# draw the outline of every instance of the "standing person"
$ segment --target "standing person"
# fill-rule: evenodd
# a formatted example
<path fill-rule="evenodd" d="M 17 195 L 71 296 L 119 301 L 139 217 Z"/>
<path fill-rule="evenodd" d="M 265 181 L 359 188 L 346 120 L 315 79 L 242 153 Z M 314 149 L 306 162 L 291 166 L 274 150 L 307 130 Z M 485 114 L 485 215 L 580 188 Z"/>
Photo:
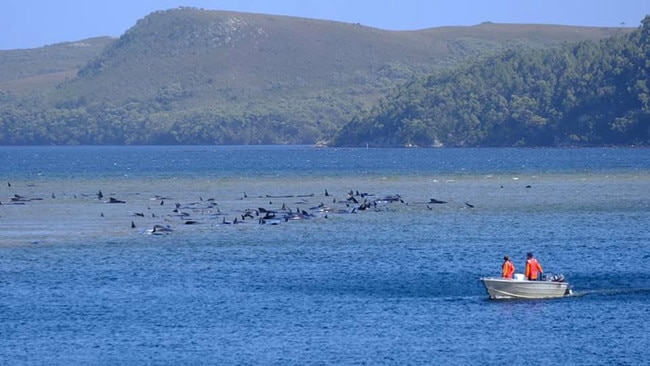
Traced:
<path fill-rule="evenodd" d="M 506 255 L 505 257 L 504 255 L 504 261 L 502 265 L 502 277 L 512 279 L 515 271 L 515 267 L 513 263 L 509 258 L 510 257 Z"/>
<path fill-rule="evenodd" d="M 529 252 L 527 254 L 526 268 L 525 271 L 525 275 L 528 280 L 535 281 L 538 279 L 538 274 L 544 273 L 542 267 L 536 259 L 534 258 L 533 253 Z"/>

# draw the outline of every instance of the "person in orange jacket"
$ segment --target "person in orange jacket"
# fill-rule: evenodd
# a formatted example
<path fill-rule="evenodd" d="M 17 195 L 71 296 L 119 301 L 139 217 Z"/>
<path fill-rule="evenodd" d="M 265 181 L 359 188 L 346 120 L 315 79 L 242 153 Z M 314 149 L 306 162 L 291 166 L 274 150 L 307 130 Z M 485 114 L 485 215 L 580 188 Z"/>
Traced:
<path fill-rule="evenodd" d="M 525 270 L 525 275 L 528 280 L 535 281 L 538 279 L 538 275 L 542 274 L 543 272 L 542 266 L 540 265 L 538 261 L 534 258 L 533 253 L 529 252 L 527 254 L 527 258 Z"/>
<path fill-rule="evenodd" d="M 505 257 L 504 255 L 504 261 L 502 265 L 502 277 L 505 278 L 512 279 L 515 271 L 515 267 L 513 263 L 509 258 L 510 257 L 506 255 Z"/>

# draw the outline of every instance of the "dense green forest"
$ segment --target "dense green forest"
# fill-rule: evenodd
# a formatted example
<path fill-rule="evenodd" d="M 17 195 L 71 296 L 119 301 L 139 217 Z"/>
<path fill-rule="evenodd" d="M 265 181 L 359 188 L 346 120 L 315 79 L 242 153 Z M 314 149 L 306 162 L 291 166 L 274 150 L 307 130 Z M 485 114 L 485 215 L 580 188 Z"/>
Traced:
<path fill-rule="evenodd" d="M 370 112 L 353 120 L 342 129 L 332 145 L 341 146 L 467 146 L 536 146 L 648 144 L 650 131 L 650 16 L 646 16 L 638 30 L 630 34 L 616 36 L 598 42 L 587 41 L 546 49 L 514 49 L 473 61 L 453 70 L 439 72 L 406 84 L 384 99 Z"/>
<path fill-rule="evenodd" d="M 159 144 L 312 144 L 321 142 L 348 145 L 406 146 L 469 145 L 542 145 L 572 141 L 591 144 L 642 142 L 643 111 L 617 96 L 625 91 L 617 88 L 625 73 L 638 77 L 627 68 L 631 55 L 614 56 L 614 52 L 639 52 L 640 32 L 626 38 L 634 29 L 484 23 L 473 27 L 443 27 L 412 31 L 387 31 L 357 24 L 278 16 L 181 8 L 155 12 L 138 21 L 118 39 L 104 37 L 28 50 L 0 51 L 0 145 Z M 614 123 L 618 138 L 604 137 L 600 123 Z M 570 129 L 564 121 L 579 123 L 582 129 Z M 618 64 L 618 74 L 603 69 Z M 576 42 L 609 39 L 600 43 Z M 617 107 L 615 113 L 602 100 Z M 495 53 L 500 56 L 486 58 L 482 55 Z M 564 43 L 565 47 L 546 50 Z M 637 85 L 624 96 L 632 95 Z"/>

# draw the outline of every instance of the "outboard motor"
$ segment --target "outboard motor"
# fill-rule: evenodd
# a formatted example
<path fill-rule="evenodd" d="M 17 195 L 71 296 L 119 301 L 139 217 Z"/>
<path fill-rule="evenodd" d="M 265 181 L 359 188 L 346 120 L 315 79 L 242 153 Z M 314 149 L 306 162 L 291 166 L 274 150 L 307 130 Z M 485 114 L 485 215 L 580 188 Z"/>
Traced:
<path fill-rule="evenodd" d="M 556 275 L 551 276 L 550 280 L 553 282 L 564 282 L 565 280 L 565 279 L 564 275 L 560 274 L 556 274 Z"/>

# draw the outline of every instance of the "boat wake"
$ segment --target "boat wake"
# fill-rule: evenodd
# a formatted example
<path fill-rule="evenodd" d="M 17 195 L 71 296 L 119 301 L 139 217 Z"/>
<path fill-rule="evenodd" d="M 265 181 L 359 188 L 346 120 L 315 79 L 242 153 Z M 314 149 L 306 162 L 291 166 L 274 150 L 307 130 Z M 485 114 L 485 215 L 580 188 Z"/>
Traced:
<path fill-rule="evenodd" d="M 615 295 L 629 295 L 646 294 L 650 294 L 650 288 L 611 288 L 609 289 L 598 289 L 579 291 L 573 290 L 569 296 L 578 297 L 594 295 L 604 295 L 608 296 Z"/>

